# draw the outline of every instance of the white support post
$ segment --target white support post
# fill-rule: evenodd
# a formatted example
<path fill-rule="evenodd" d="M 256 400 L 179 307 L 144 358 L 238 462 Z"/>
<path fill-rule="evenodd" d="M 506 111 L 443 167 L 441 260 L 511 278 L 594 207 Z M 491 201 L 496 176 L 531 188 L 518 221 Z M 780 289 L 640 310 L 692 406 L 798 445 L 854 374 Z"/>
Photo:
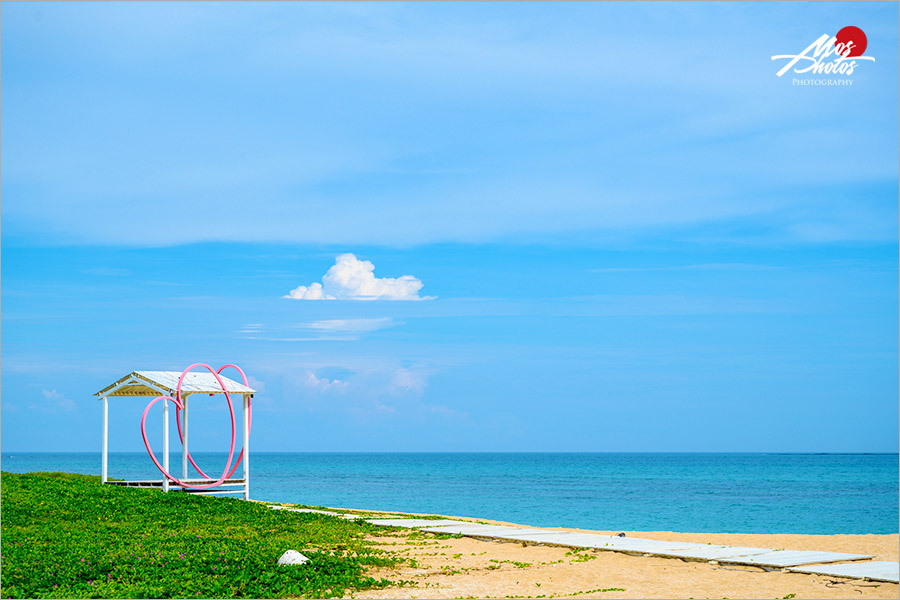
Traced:
<path fill-rule="evenodd" d="M 249 397 L 245 394 L 243 397 L 243 409 L 242 413 L 243 419 L 243 440 L 242 444 L 243 452 L 243 467 L 244 489 L 243 497 L 245 501 L 250 499 L 249 491 L 250 487 L 249 479 L 250 475 L 249 458 Z"/>
<path fill-rule="evenodd" d="M 169 472 L 169 401 L 164 399 L 163 422 L 163 467 L 166 472 Z M 169 480 L 165 475 L 162 484 L 164 493 L 169 491 Z"/>
<path fill-rule="evenodd" d="M 187 395 L 182 395 L 182 401 L 183 405 L 182 414 L 182 478 L 187 480 L 188 474 L 188 467 L 189 463 L 188 458 L 188 399 Z"/>
<path fill-rule="evenodd" d="M 108 479 L 108 397 L 104 396 L 102 399 L 102 448 L 101 452 L 102 456 L 101 463 L 101 479 L 102 483 L 106 483 Z"/>

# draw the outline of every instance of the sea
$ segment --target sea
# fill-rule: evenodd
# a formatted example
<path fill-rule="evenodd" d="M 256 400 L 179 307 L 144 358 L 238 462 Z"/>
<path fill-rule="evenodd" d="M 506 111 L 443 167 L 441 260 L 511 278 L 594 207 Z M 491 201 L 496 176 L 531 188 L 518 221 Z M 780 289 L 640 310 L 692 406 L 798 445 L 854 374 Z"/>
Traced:
<path fill-rule="evenodd" d="M 252 499 L 321 506 L 473 517 L 535 526 L 631 531 L 830 534 L 897 534 L 900 497 L 897 454 L 637 453 L 254 453 L 251 457 L 251 495 Z M 60 471 L 99 475 L 100 453 L 1 453 L 0 468 L 7 472 Z M 126 479 L 162 478 L 145 453 L 110 453 L 109 476 Z M 228 455 L 215 453 L 194 453 L 195 459 L 208 474 L 219 476 Z M 181 454 L 171 454 L 171 462 L 180 474 Z"/>

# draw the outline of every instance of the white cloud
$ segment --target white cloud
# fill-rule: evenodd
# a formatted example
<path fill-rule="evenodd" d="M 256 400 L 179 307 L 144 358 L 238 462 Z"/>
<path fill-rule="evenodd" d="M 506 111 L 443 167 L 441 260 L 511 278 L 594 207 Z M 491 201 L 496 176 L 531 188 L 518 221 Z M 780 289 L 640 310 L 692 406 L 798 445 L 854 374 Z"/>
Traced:
<path fill-rule="evenodd" d="M 340 341 L 355 341 L 362 338 L 363 334 L 390 327 L 396 324 L 392 318 L 388 317 L 381 318 L 335 319 L 314 321 L 290 325 L 291 330 L 303 330 L 304 335 L 298 336 L 283 335 L 277 330 L 270 335 L 260 335 L 263 329 L 262 325 L 250 324 L 245 325 L 238 333 L 243 335 L 245 339 L 289 342 Z"/>
<path fill-rule="evenodd" d="M 396 414 L 398 413 L 397 409 L 392 406 L 383 404 L 376 399 L 374 403 L 375 408 L 379 411 Z"/>
<path fill-rule="evenodd" d="M 250 375 L 247 376 L 249 387 L 253 388 L 259 393 L 265 393 L 265 383 L 262 381 Z"/>
<path fill-rule="evenodd" d="M 389 317 L 383 318 L 353 319 L 344 319 L 322 320 L 302 324 L 298 327 L 319 331 L 357 333 L 374 331 L 392 326 L 394 323 L 393 319 Z"/>
<path fill-rule="evenodd" d="M 54 389 L 52 390 L 42 389 L 42 394 L 46 402 L 39 405 L 31 405 L 30 408 L 39 410 L 47 413 L 70 412 L 75 411 L 77 407 L 73 401 Z"/>
<path fill-rule="evenodd" d="M 304 383 L 307 387 L 320 391 L 327 392 L 343 392 L 348 388 L 349 382 L 338 379 L 329 380 L 327 377 L 318 378 L 313 372 L 308 371 L 305 378 Z"/>
<path fill-rule="evenodd" d="M 423 371 L 415 371 L 404 368 L 400 368 L 393 373 L 390 387 L 389 389 L 395 393 L 401 393 L 410 392 L 421 395 L 424 391 L 427 385 L 427 374 Z"/>
<path fill-rule="evenodd" d="M 441 413 L 446 416 L 452 410 L 445 407 L 435 407 L 425 402 L 424 398 L 428 382 L 429 370 L 421 367 L 382 366 L 360 370 L 329 367 L 322 369 L 304 368 L 297 373 L 297 387 L 305 388 L 301 396 L 310 409 L 316 411 L 335 411 L 358 415 L 390 413 L 412 417 Z"/>
<path fill-rule="evenodd" d="M 469 415 L 467 412 L 454 410 L 442 404 L 430 404 L 426 406 L 432 413 L 447 417 L 458 417 L 468 419 Z"/>
<path fill-rule="evenodd" d="M 405 275 L 398 278 L 378 278 L 374 276 L 374 266 L 372 262 L 358 259 L 353 253 L 338 255 L 334 264 L 322 278 L 322 283 L 315 282 L 307 286 L 302 285 L 292 290 L 284 297 L 301 300 L 426 300 L 434 298 L 419 296 L 418 292 L 422 289 L 423 283 L 418 279 L 410 275 Z"/>

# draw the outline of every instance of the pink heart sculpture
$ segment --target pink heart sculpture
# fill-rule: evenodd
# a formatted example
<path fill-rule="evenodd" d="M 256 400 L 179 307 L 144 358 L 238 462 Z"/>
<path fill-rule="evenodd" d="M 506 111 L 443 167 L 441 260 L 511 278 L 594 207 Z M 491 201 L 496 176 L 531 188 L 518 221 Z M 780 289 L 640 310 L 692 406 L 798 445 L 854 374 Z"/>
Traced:
<path fill-rule="evenodd" d="M 145 446 L 153 462 L 164 476 L 181 487 L 193 489 L 207 489 L 219 486 L 234 473 L 243 458 L 244 450 L 242 449 L 233 467 L 231 466 L 236 437 L 234 409 L 230 396 L 220 375 L 223 370 L 229 367 L 236 369 L 241 375 L 244 386 L 249 385 L 246 376 L 241 368 L 233 364 L 226 364 L 217 371 L 205 363 L 195 363 L 184 370 L 179 379 L 176 390 L 176 397 L 166 396 L 160 396 L 149 402 L 143 413 L 141 420 L 141 431 Z M 146 432 L 146 418 L 152 406 L 160 400 L 171 401 L 176 405 L 176 420 L 180 442 L 184 443 L 183 435 L 181 427 L 180 412 L 185 406 L 181 398 L 181 391 L 183 380 L 188 373 L 198 367 L 204 367 L 212 373 L 225 395 L 231 418 L 231 439 L 228 460 L 220 478 L 213 483 L 204 485 L 187 484 L 166 471 L 156 458 L 149 443 Z M 212 479 L 199 468 L 188 450 L 187 456 L 190 462 L 202 477 Z M 252 425 L 252 401 L 248 400 L 248 430 Z"/>

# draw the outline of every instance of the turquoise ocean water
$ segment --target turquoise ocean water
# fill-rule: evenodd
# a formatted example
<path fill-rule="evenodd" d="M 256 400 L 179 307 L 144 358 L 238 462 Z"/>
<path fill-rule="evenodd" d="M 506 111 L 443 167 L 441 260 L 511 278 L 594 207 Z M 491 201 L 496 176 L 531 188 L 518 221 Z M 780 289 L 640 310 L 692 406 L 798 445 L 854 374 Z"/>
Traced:
<path fill-rule="evenodd" d="M 897 454 L 843 454 L 489 453 L 256 453 L 252 455 L 251 497 L 255 499 L 362 509 L 432 513 L 493 519 L 546 527 L 571 527 L 605 530 L 832 534 L 897 533 L 900 492 Z M 3 472 L 59 471 L 100 474 L 100 453 L 2 453 Z M 110 476 L 129 479 L 160 478 L 145 453 L 110 453 Z M 210 475 L 222 473 L 226 454 L 196 453 L 195 459 Z M 171 464 L 181 466 L 181 456 L 172 454 Z"/>

